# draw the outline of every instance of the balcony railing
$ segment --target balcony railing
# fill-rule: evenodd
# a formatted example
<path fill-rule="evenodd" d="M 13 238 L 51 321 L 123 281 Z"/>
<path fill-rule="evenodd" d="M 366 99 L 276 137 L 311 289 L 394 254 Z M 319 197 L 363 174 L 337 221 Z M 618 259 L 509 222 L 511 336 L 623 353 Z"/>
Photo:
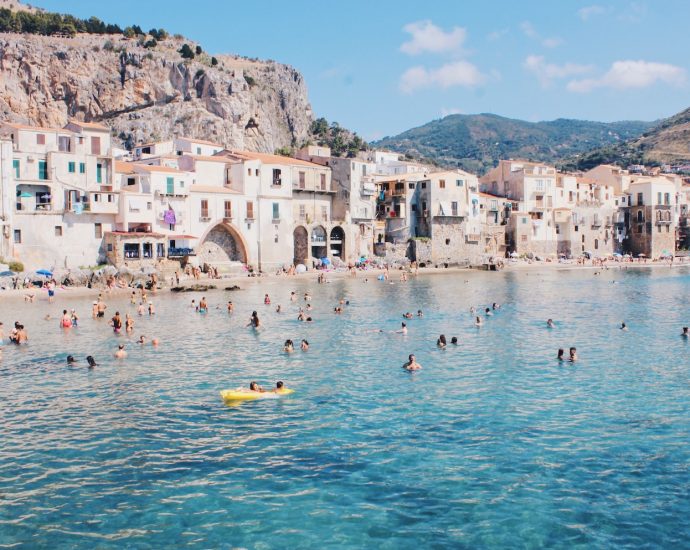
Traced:
<path fill-rule="evenodd" d="M 178 258 L 188 256 L 192 256 L 196 255 L 194 249 L 185 247 L 177 247 L 173 248 L 168 248 L 168 258 Z"/>

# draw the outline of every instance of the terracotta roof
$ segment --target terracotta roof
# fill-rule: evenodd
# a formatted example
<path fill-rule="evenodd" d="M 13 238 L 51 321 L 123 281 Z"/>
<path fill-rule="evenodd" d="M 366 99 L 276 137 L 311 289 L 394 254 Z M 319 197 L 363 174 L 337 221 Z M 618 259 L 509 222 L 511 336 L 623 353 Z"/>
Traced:
<path fill-rule="evenodd" d="M 232 156 L 242 159 L 249 160 L 257 160 L 267 164 L 278 164 L 291 166 L 294 165 L 305 166 L 324 169 L 325 167 L 321 165 L 299 159 L 266 153 L 262 153 L 242 151 L 234 151 L 227 151 Z"/>
<path fill-rule="evenodd" d="M 180 234 L 173 234 L 169 235 L 166 235 L 167 238 L 186 239 L 198 239 L 198 237 L 192 235 Z"/>
<path fill-rule="evenodd" d="M 121 161 L 114 161 L 115 168 L 115 172 L 123 174 L 131 174 L 135 173 L 134 167 L 132 163 Z"/>
<path fill-rule="evenodd" d="M 207 185 L 195 185 L 190 185 L 189 190 L 193 192 L 210 193 L 235 194 L 241 194 L 240 192 L 235 190 L 224 187 L 213 186 Z"/>
<path fill-rule="evenodd" d="M 73 124 L 80 127 L 88 129 L 106 131 L 110 131 L 110 128 L 101 124 L 92 122 L 83 122 L 74 120 L 70 120 L 68 124 Z"/>
<path fill-rule="evenodd" d="M 176 173 L 184 173 L 183 171 L 165 166 L 141 164 L 137 163 L 132 163 L 136 169 L 141 169 L 147 172 L 155 172 Z"/>

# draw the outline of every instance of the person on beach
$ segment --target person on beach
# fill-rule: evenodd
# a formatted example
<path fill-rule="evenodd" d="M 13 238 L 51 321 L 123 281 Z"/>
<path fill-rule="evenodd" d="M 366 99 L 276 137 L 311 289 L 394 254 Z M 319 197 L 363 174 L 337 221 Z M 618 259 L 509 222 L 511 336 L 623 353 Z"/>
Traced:
<path fill-rule="evenodd" d="M 107 309 L 107 305 L 101 300 L 100 295 L 97 304 L 97 318 L 103 318 L 105 314 L 105 310 Z"/>
<path fill-rule="evenodd" d="M 309 347 L 309 342 L 305 339 L 303 339 L 302 338 L 300 347 L 302 351 L 308 351 Z"/>
<path fill-rule="evenodd" d="M 569 350 L 569 361 L 572 362 L 576 362 L 578 358 L 577 356 L 577 352 L 575 347 L 570 347 Z"/>
<path fill-rule="evenodd" d="M 116 312 L 110 323 L 113 328 L 113 332 L 118 335 L 121 331 L 122 325 L 122 321 L 118 310 Z"/>
<path fill-rule="evenodd" d="M 292 340 L 291 339 L 287 339 L 284 344 L 283 351 L 290 353 L 294 351 L 294 345 Z"/>
<path fill-rule="evenodd" d="M 146 310 L 144 301 L 141 301 L 138 306 L 137 309 L 137 313 L 139 316 L 143 316 L 145 314 L 145 310 Z"/>
<path fill-rule="evenodd" d="M 208 310 L 208 305 L 205 297 L 201 297 L 203 298 L 200 300 L 199 305 L 198 312 L 201 313 L 206 313 Z"/>
<path fill-rule="evenodd" d="M 281 305 L 279 304 L 278 304 L 275 311 L 277 312 L 275 313 L 281 313 L 282 311 Z"/>
<path fill-rule="evenodd" d="M 256 329 L 260 328 L 261 324 L 258 315 L 256 311 L 253 311 L 249 322 L 246 327 L 251 327 L 255 329 Z"/>
<path fill-rule="evenodd" d="M 114 353 L 114 357 L 118 359 L 123 359 L 127 357 L 127 353 L 124 348 L 124 344 L 121 344 L 118 346 L 118 350 Z"/>
<path fill-rule="evenodd" d="M 155 307 L 153 303 L 154 302 L 149 301 L 148 304 L 148 312 L 149 316 L 155 315 Z"/>
<path fill-rule="evenodd" d="M 555 325 L 552 319 L 550 317 L 547 321 L 547 328 L 555 328 Z"/>
<path fill-rule="evenodd" d="M 447 345 L 446 338 L 444 334 L 441 334 L 437 340 L 437 347 L 440 349 L 445 349 Z"/>
<path fill-rule="evenodd" d="M 136 291 L 132 291 L 130 298 L 130 304 L 132 305 L 136 305 Z"/>
<path fill-rule="evenodd" d="M 416 359 L 414 354 L 410 354 L 408 357 L 408 361 L 407 362 L 403 364 L 403 368 L 407 370 L 408 371 L 414 371 L 419 370 L 423 367 L 418 363 L 417 364 Z"/>

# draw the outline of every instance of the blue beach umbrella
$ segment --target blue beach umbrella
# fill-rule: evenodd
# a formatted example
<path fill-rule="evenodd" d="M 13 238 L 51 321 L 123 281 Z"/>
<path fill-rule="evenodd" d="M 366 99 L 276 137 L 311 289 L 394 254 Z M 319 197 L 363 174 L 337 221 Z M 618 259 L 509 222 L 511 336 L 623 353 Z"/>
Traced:
<path fill-rule="evenodd" d="M 52 276 L 53 275 L 52 272 L 45 269 L 41 269 L 36 271 L 36 274 L 41 275 L 48 277 Z"/>
<path fill-rule="evenodd" d="M 3 271 L 1 272 L 0 273 L 0 277 L 12 277 L 16 275 L 16 273 L 12 271 Z"/>

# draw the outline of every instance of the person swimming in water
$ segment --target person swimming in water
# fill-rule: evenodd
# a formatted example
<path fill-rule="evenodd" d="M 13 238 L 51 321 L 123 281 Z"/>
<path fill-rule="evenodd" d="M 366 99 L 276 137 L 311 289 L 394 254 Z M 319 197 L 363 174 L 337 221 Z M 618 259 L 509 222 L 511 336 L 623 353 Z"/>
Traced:
<path fill-rule="evenodd" d="M 446 338 L 444 334 L 441 334 L 437 340 L 437 347 L 440 349 L 445 349 L 447 345 Z"/>
<path fill-rule="evenodd" d="M 266 391 L 259 385 L 254 381 L 251 381 L 249 385 L 249 390 L 253 392 L 260 392 L 262 393 Z"/>
<path fill-rule="evenodd" d="M 91 369 L 96 366 L 98 366 L 98 364 L 95 360 L 93 356 L 90 355 L 86 357 L 86 359 L 88 364 L 88 368 Z"/>
<path fill-rule="evenodd" d="M 266 305 L 270 305 L 271 304 L 271 300 L 270 299 L 269 294 L 265 294 L 264 300 L 264 304 Z"/>
<path fill-rule="evenodd" d="M 619 330 L 626 331 L 628 330 L 627 326 L 625 322 L 622 322 Z"/>
<path fill-rule="evenodd" d="M 683 327 L 682 330 L 681 336 L 686 338 L 690 337 L 690 327 Z"/>
<path fill-rule="evenodd" d="M 309 347 L 309 343 L 306 339 L 302 339 L 300 347 L 302 351 L 308 351 Z"/>
<path fill-rule="evenodd" d="M 413 318 L 413 314 L 411 312 L 407 312 L 403 314 L 403 318 L 407 319 L 411 319 Z"/>
<path fill-rule="evenodd" d="M 576 362 L 578 358 L 577 355 L 577 351 L 575 347 L 570 347 L 569 350 L 569 361 L 572 362 Z"/>
<path fill-rule="evenodd" d="M 401 324 L 401 328 L 395 332 L 403 335 L 407 335 L 408 331 L 407 326 L 405 322 L 402 322 Z"/>
<path fill-rule="evenodd" d="M 294 351 L 294 345 L 292 340 L 291 339 L 287 339 L 284 344 L 284 346 L 283 350 L 288 353 L 290 353 Z"/>
<path fill-rule="evenodd" d="M 281 313 L 282 311 L 281 305 L 279 304 L 278 304 L 275 311 L 277 312 L 275 313 Z"/>
<path fill-rule="evenodd" d="M 458 345 L 458 338 L 454 336 L 451 339 L 451 344 L 456 345 Z"/>
<path fill-rule="evenodd" d="M 118 350 L 114 353 L 114 357 L 118 359 L 123 359 L 127 357 L 127 353 L 124 348 L 124 344 L 121 344 L 118 346 Z"/>
<path fill-rule="evenodd" d="M 414 371 L 419 370 L 423 367 L 418 363 L 417 364 L 416 359 L 414 354 L 410 354 L 408 357 L 408 361 L 407 362 L 403 364 L 403 368 L 407 370 L 408 371 Z"/>
<path fill-rule="evenodd" d="M 232 313 L 234 310 L 234 305 L 232 301 L 228 301 L 227 308 L 228 313 Z"/>
<path fill-rule="evenodd" d="M 492 316 L 493 314 L 491 310 L 487 307 L 485 310 L 485 315 L 488 316 Z"/>
<path fill-rule="evenodd" d="M 198 312 L 201 313 L 206 313 L 208 310 L 208 305 L 205 297 L 202 297 L 199 303 Z"/>
<path fill-rule="evenodd" d="M 255 329 L 256 329 L 260 328 L 261 324 L 258 315 L 256 311 L 253 311 L 249 322 L 246 327 L 251 327 Z"/>
<path fill-rule="evenodd" d="M 423 317 L 423 313 L 422 310 L 418 310 L 417 313 L 417 317 Z"/>
<path fill-rule="evenodd" d="M 550 317 L 547 321 L 547 328 L 555 328 L 555 325 L 552 319 Z"/>
<path fill-rule="evenodd" d="M 142 345 L 146 344 L 146 340 L 144 335 L 140 335 L 139 339 L 137 341 L 138 344 L 142 344 Z"/>
<path fill-rule="evenodd" d="M 495 310 L 496 310 L 500 309 L 501 305 L 495 302 L 492 305 L 492 309 Z"/>
<path fill-rule="evenodd" d="M 483 325 L 483 322 L 481 318 L 482 317 L 476 316 L 475 322 L 475 326 L 480 327 Z"/>
<path fill-rule="evenodd" d="M 559 347 L 557 355 L 557 360 L 560 361 L 564 361 L 564 349 Z"/>
<path fill-rule="evenodd" d="M 277 381 L 276 383 L 276 387 L 273 391 L 277 393 L 284 389 L 284 383 L 281 381 Z"/>
<path fill-rule="evenodd" d="M 77 361 L 72 355 L 68 355 L 66 360 L 68 366 L 71 366 L 77 363 Z"/>

